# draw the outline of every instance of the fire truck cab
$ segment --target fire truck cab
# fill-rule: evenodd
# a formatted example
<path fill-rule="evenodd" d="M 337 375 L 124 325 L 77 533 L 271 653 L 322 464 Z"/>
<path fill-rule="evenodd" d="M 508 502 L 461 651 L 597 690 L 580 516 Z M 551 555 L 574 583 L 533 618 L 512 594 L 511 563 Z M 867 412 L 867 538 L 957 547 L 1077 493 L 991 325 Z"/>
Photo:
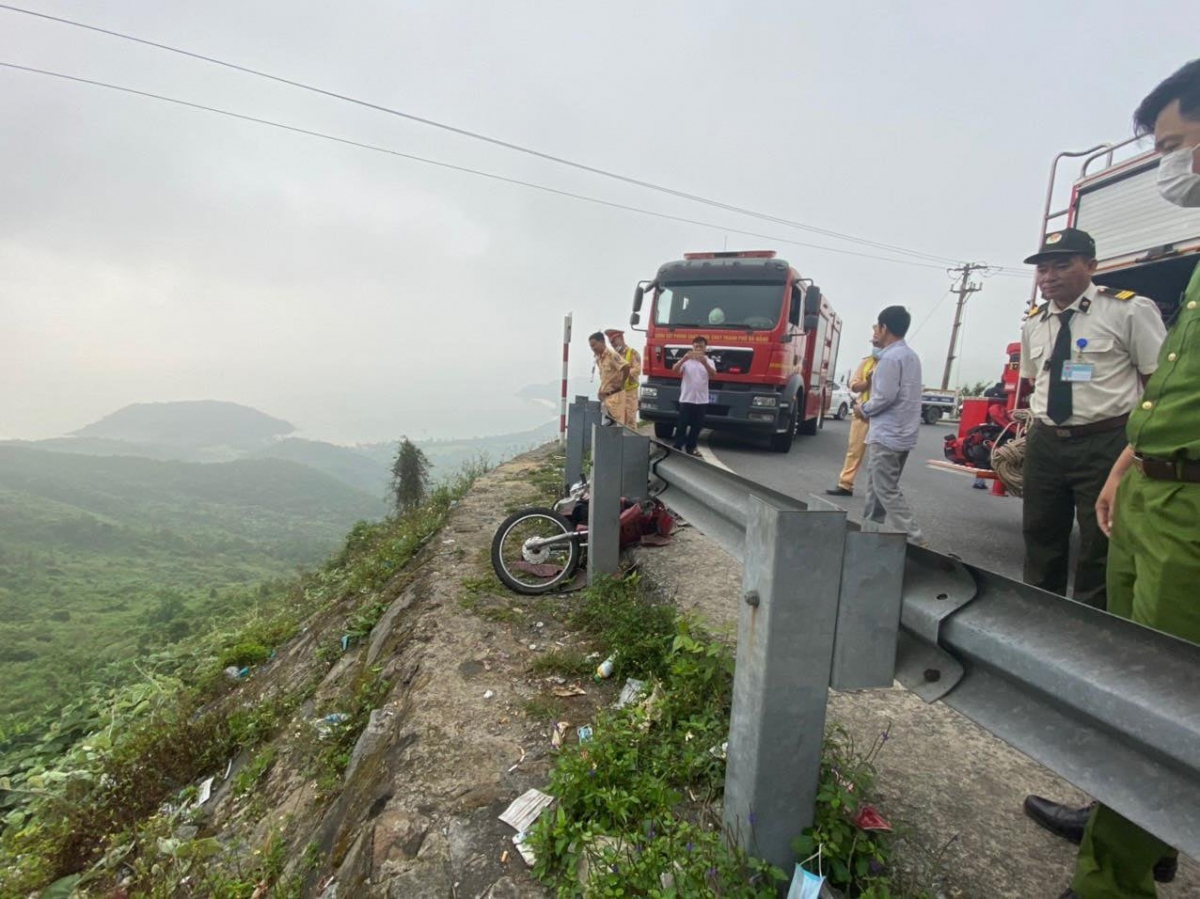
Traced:
<path fill-rule="evenodd" d="M 654 423 L 657 438 L 671 439 L 678 413 L 680 375 L 670 369 L 699 335 L 705 337 L 716 375 L 711 381 L 705 428 L 766 435 L 774 452 L 789 452 L 796 434 L 814 434 L 821 425 L 840 341 L 841 321 L 817 285 L 770 251 L 692 253 L 661 266 L 653 280 L 637 285 L 630 325 L 639 331 L 644 304 L 648 301 L 643 372 L 646 377 L 639 396 L 640 418 Z"/>

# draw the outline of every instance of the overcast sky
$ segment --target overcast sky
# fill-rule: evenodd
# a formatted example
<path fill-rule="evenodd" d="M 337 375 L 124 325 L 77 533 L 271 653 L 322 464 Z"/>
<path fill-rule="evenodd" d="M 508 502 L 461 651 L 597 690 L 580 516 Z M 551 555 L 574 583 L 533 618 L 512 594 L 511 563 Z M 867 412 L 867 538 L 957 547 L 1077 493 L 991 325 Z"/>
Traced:
<path fill-rule="evenodd" d="M 525 384 L 558 380 L 563 314 L 574 311 L 573 373 L 588 377 L 587 332 L 627 322 L 634 284 L 686 250 L 771 247 L 820 284 L 846 321 L 840 371 L 857 359 L 878 308 L 907 304 L 930 385 L 940 381 L 953 311 L 946 271 L 738 235 L 733 228 L 854 252 L 891 254 L 653 193 L 162 51 L 0 9 L 0 60 L 150 91 L 720 226 L 687 225 L 607 208 L 146 99 L 0 68 L 0 437 L 36 438 L 64 434 L 128 403 L 210 398 L 241 402 L 294 422 L 303 436 L 344 442 L 505 432 L 538 424 L 548 412 L 512 396 Z M 1127 137 L 1132 109 L 1152 86 L 1196 53 L 1194 3 L 1066 2 L 775 3 L 661 2 L 269 2 L 122 0 L 92 3 L 15 0 L 20 5 L 233 61 L 603 168 L 827 229 L 942 257 L 1019 267 L 1035 241 L 1049 164 L 1056 152 Z M 968 304 L 960 382 L 995 378 L 1029 293 L 1030 280 L 997 274 Z"/>

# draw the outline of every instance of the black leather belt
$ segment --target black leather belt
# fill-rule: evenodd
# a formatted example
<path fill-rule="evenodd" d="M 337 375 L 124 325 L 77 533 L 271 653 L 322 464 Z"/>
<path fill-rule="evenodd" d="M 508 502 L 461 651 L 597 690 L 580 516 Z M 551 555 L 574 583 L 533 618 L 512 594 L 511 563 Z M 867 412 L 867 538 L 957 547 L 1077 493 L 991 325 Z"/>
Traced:
<path fill-rule="evenodd" d="M 1035 424 L 1040 428 L 1045 429 L 1061 438 L 1072 438 L 1113 431 L 1125 427 L 1129 417 L 1128 413 L 1116 417 L 1076 426 L 1066 427 L 1048 424 L 1039 420 Z"/>
<path fill-rule="evenodd" d="M 1136 453 L 1134 453 L 1134 465 L 1148 478 L 1155 480 L 1200 483 L 1200 461 L 1194 461 L 1182 458 L 1175 460 L 1148 458 Z"/>

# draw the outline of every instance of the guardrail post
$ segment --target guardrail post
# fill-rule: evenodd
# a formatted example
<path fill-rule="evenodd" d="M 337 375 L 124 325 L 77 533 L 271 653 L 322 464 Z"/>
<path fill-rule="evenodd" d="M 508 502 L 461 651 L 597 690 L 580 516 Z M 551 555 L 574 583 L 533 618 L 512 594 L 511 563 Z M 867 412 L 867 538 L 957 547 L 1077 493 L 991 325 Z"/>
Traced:
<path fill-rule="evenodd" d="M 564 487 L 568 489 L 582 478 L 583 457 L 586 440 L 589 435 L 585 424 L 587 415 L 586 398 L 577 397 L 568 409 L 568 419 L 566 449 L 564 468 Z"/>
<path fill-rule="evenodd" d="M 591 584 L 597 576 L 614 575 L 619 571 L 619 523 L 622 482 L 622 453 L 624 440 L 621 428 L 597 425 L 591 429 L 592 441 L 592 471 L 590 487 L 587 578 Z"/>
<path fill-rule="evenodd" d="M 897 643 L 903 599 L 903 586 L 907 543 L 905 534 L 898 532 L 879 532 L 869 533 L 850 531 L 846 534 L 830 686 L 839 690 L 851 690 L 890 687 L 895 681 Z"/>
<path fill-rule="evenodd" d="M 725 789 L 724 822 L 727 831 L 747 852 L 788 870 L 794 860 L 790 841 L 813 821 L 818 784 L 846 534 L 844 512 L 788 510 L 751 495 L 748 501 L 743 577 Z"/>
<path fill-rule="evenodd" d="M 603 423 L 602 406 L 599 400 L 586 400 L 587 416 L 586 423 L 587 433 L 590 435 L 592 427 L 601 425 Z"/>
<path fill-rule="evenodd" d="M 618 428 L 622 435 L 622 474 L 621 495 L 632 502 L 640 502 L 649 496 L 649 459 L 650 439 L 624 428 Z"/>

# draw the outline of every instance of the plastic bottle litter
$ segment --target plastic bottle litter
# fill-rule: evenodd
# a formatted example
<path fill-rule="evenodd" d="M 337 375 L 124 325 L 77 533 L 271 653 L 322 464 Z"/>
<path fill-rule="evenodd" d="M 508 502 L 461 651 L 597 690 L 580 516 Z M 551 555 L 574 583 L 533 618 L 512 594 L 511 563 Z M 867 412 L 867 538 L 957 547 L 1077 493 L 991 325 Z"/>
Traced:
<path fill-rule="evenodd" d="M 596 680 L 607 679 L 613 675 L 615 668 L 615 654 L 610 656 L 598 665 L 595 672 L 595 676 Z"/>

